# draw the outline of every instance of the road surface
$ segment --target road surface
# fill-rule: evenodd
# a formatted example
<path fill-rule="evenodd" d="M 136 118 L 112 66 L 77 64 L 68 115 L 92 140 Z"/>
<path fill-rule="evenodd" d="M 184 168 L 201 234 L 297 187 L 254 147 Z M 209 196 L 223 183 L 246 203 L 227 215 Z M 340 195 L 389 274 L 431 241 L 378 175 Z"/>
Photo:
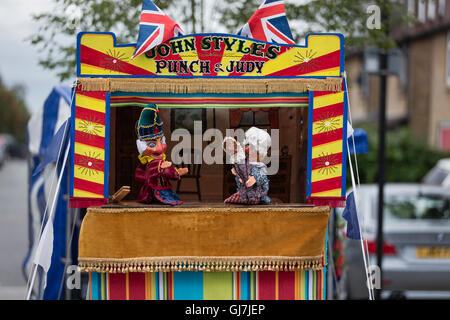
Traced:
<path fill-rule="evenodd" d="M 6 162 L 0 170 L 0 300 L 11 299 L 24 299 L 26 294 L 26 284 L 22 272 L 22 263 L 27 251 L 28 243 L 27 224 L 28 226 L 27 209 L 27 165 L 26 161 L 13 159 Z"/>

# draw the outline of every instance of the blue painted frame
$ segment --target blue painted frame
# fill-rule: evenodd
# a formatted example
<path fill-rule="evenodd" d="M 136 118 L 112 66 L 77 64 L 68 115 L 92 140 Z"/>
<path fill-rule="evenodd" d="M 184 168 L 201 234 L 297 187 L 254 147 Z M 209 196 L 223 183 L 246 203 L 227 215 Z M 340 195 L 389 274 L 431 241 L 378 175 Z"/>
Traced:
<path fill-rule="evenodd" d="M 109 163 L 110 155 L 109 157 L 110 149 L 110 97 L 111 93 L 107 92 L 105 98 L 105 146 L 104 173 L 104 197 L 107 198 L 109 197 Z"/>
<path fill-rule="evenodd" d="M 231 76 L 172 76 L 144 75 L 140 76 L 132 75 L 81 75 L 80 68 L 80 45 L 82 36 L 88 34 L 97 34 L 110 35 L 113 39 L 114 47 L 135 47 L 137 44 L 117 44 L 117 40 L 115 34 L 111 32 L 80 32 L 77 36 L 77 76 L 81 78 L 185 78 L 189 79 L 194 78 L 241 78 L 243 77 Z M 310 198 L 311 194 L 312 144 L 312 124 L 313 114 L 314 92 L 310 90 L 308 105 L 308 143 L 306 196 Z M 104 193 L 106 199 L 108 197 L 109 189 L 109 166 L 110 136 L 110 101 L 111 93 L 106 94 L 105 153 L 105 170 Z M 348 103 L 344 85 L 343 135 L 342 170 L 342 197 L 346 196 L 346 157 L 347 153 L 346 144 L 347 118 Z M 340 50 L 340 74 L 344 73 L 344 59 L 345 55 L 344 46 L 344 38 L 342 34 L 338 33 L 311 33 L 306 36 L 305 41 L 305 45 L 291 45 L 277 44 L 281 46 L 303 48 L 308 48 L 308 40 L 310 36 L 319 35 L 330 35 L 339 37 L 341 43 Z M 245 77 L 245 79 L 250 79 L 279 78 L 283 79 L 296 78 L 310 79 L 339 78 L 339 76 L 264 76 L 260 77 Z M 230 36 L 246 40 L 249 40 L 249 38 L 231 34 L 221 33 L 199 33 L 172 38 L 179 39 L 195 36 Z M 75 108 L 75 97 L 72 106 L 72 118 L 71 138 L 74 142 Z M 71 166 L 73 169 L 74 161 L 74 144 L 72 143 L 71 148 Z M 70 194 L 73 198 L 73 188 L 74 176 L 72 171 L 70 178 L 71 187 Z M 268 44 L 274 44 L 269 42 L 251 39 L 253 41 Z"/>
<path fill-rule="evenodd" d="M 75 90 L 73 100 L 72 98 L 71 113 L 71 117 L 70 138 L 70 175 L 69 179 L 70 181 L 69 196 L 72 197 L 74 196 L 74 160 L 75 150 L 74 152 L 75 146 L 75 120 L 76 98 L 76 89 L 72 89 Z"/>
<path fill-rule="evenodd" d="M 346 93 L 345 88 L 347 88 L 346 80 L 344 77 L 343 81 L 344 89 L 344 94 L 343 127 L 343 137 L 342 142 L 343 140 L 342 159 L 342 174 L 341 191 L 342 189 L 341 197 L 345 197 L 346 195 L 346 183 L 347 161 L 347 128 L 348 106 L 348 98 Z"/>
<path fill-rule="evenodd" d="M 81 75 L 80 57 L 80 51 L 81 37 L 86 34 L 98 34 L 111 35 L 113 39 L 113 45 L 118 48 L 123 47 L 136 47 L 136 44 L 117 44 L 117 40 L 115 34 L 111 32 L 80 32 L 77 36 L 77 61 L 76 65 L 77 71 L 77 77 L 90 78 L 189 78 L 228 78 L 251 79 L 274 78 L 299 78 L 312 79 L 337 78 L 341 76 L 264 76 L 260 77 L 250 76 L 246 77 L 232 76 L 178 76 L 156 75 L 85 75 Z M 339 33 L 313 33 L 306 35 L 304 46 L 297 45 L 275 44 L 284 47 L 308 48 L 308 37 L 316 35 L 329 35 L 338 36 L 341 42 L 340 51 L 340 74 L 344 73 L 344 36 Z M 250 40 L 255 42 L 274 45 L 274 43 L 258 40 L 236 35 L 223 33 L 196 33 L 172 38 L 169 40 L 181 39 L 194 36 L 230 36 L 246 40 Z"/>
<path fill-rule="evenodd" d="M 311 196 L 311 185 L 312 163 L 312 141 L 313 111 L 314 95 L 314 91 L 310 91 L 309 93 L 308 110 L 308 144 L 307 165 L 307 189 L 306 196 L 309 197 Z"/>

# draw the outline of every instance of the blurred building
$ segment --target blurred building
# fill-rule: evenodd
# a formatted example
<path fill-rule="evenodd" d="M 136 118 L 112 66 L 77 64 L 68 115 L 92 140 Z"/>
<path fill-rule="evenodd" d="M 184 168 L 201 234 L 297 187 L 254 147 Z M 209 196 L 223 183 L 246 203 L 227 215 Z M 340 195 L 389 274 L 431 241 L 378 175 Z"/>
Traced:
<path fill-rule="evenodd" d="M 389 53 L 387 89 L 387 113 L 388 125 L 393 125 L 407 123 L 416 137 L 436 148 L 443 150 L 450 151 L 450 0 L 406 0 L 404 9 L 417 19 L 403 27 L 392 30 L 391 34 L 398 44 L 398 48 Z M 376 121 L 379 104 L 379 78 L 377 74 L 378 68 L 378 52 L 373 49 L 366 49 L 362 51 L 349 51 L 346 57 L 346 68 L 349 79 L 349 91 L 351 102 L 352 114 L 355 122 L 370 121 Z"/>
<path fill-rule="evenodd" d="M 346 56 L 346 69 L 349 81 L 349 93 L 351 104 L 352 117 L 354 122 L 367 122 L 378 121 L 378 110 L 380 103 L 379 91 L 380 83 L 378 73 L 378 50 L 369 48 L 364 50 L 350 50 Z M 400 123 L 404 123 L 408 118 L 407 97 L 406 93 L 407 87 L 407 61 L 405 53 L 400 49 L 390 50 L 388 62 L 389 72 L 387 80 L 388 91 L 387 92 L 387 115 L 388 121 L 391 126 Z"/>

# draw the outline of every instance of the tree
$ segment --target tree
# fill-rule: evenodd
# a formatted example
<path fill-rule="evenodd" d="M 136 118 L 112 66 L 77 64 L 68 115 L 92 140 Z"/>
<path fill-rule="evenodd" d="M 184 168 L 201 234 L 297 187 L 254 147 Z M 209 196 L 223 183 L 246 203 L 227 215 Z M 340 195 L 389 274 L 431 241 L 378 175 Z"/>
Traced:
<path fill-rule="evenodd" d="M 290 24 L 292 33 L 297 43 L 308 33 L 336 32 L 344 34 L 347 47 L 356 47 L 373 46 L 381 48 L 390 48 L 395 46 L 395 42 L 385 34 L 384 30 L 391 30 L 413 19 L 406 14 L 405 1 L 397 0 L 377 0 L 373 1 L 349 0 L 307 0 L 303 1 L 286 1 L 286 14 Z M 263 0 L 224 0 L 228 4 L 221 9 L 222 16 L 221 21 L 231 30 L 235 30 L 237 26 L 245 24 Z M 385 23 L 380 22 L 379 26 L 371 23 L 373 18 L 377 19 L 382 10 L 390 19 Z M 292 27 L 303 23 L 306 28 L 298 28 Z"/>
<path fill-rule="evenodd" d="M 33 16 L 33 20 L 37 23 L 38 27 L 30 39 L 32 44 L 38 46 L 44 56 L 40 60 L 40 64 L 47 69 L 57 70 L 61 80 L 69 79 L 75 75 L 76 47 L 75 40 L 76 34 L 80 31 L 110 31 L 115 33 L 120 43 L 136 43 L 138 32 L 138 24 L 142 0 L 54 0 L 54 6 L 49 11 Z M 292 1 L 287 1 L 286 8 L 288 18 L 291 23 L 293 34 L 297 42 L 308 32 L 342 32 L 346 37 L 346 45 L 352 47 L 370 45 L 374 45 L 378 47 L 391 47 L 396 44 L 379 29 L 367 29 L 367 20 L 371 18 L 371 14 L 367 12 L 368 2 L 357 0 L 311 0 L 297 4 Z M 173 19 L 183 24 L 187 28 L 186 33 L 204 31 L 204 0 L 154 0 L 155 4 L 170 15 Z M 245 24 L 259 6 L 263 0 L 225 0 L 221 2 L 215 1 L 213 10 L 217 8 L 221 16 L 220 20 L 227 28 L 229 33 L 235 33 L 241 26 Z M 403 0 L 376 0 L 372 2 L 385 11 L 391 18 L 389 22 L 390 28 L 403 23 L 409 19 L 404 13 Z M 308 26 L 306 32 L 302 32 L 294 26 L 301 22 Z M 385 29 L 388 25 L 382 24 L 380 28 Z"/>
<path fill-rule="evenodd" d="M 23 86 L 17 85 L 11 88 L 7 88 L 0 78 L 0 133 L 8 133 L 12 135 L 22 142 L 26 142 L 26 126 L 29 118 L 29 114 L 24 102 L 25 90 Z"/>
<path fill-rule="evenodd" d="M 75 75 L 76 55 L 76 34 L 81 31 L 97 31 L 101 32 L 110 31 L 116 34 L 118 43 L 135 43 L 137 38 L 142 4 L 142 0 L 54 0 L 54 7 L 46 12 L 31 16 L 38 26 L 36 31 L 29 40 L 38 47 L 43 55 L 39 62 L 45 69 L 57 70 L 61 80 L 69 79 Z M 155 4 L 163 10 L 167 9 L 173 4 L 175 0 L 155 1 Z"/>
<path fill-rule="evenodd" d="M 54 6 L 50 11 L 31 16 L 38 26 L 36 31 L 29 39 L 33 45 L 37 45 L 43 56 L 38 62 L 46 69 L 57 70 L 61 80 L 69 79 L 75 75 L 76 57 L 76 34 L 81 31 L 114 32 L 119 43 L 135 43 L 137 39 L 142 4 L 143 0 L 54 0 Z M 175 20 L 183 25 L 186 33 L 202 32 L 204 28 L 204 0 L 154 0 L 155 4 Z"/>
<path fill-rule="evenodd" d="M 450 156 L 449 154 L 433 149 L 427 145 L 425 141 L 421 141 L 415 137 L 413 138 L 409 129 L 405 128 L 398 128 L 386 131 L 386 169 L 385 178 L 386 182 L 420 182 L 428 171 L 441 159 Z M 377 161 L 378 147 L 376 129 L 374 125 L 364 124 L 360 126 L 368 133 L 369 141 L 369 153 L 365 154 L 357 155 L 358 161 L 358 165 L 361 183 L 376 183 L 378 179 L 378 168 Z M 348 172 L 347 177 L 347 185 L 351 186 L 350 175 Z"/>

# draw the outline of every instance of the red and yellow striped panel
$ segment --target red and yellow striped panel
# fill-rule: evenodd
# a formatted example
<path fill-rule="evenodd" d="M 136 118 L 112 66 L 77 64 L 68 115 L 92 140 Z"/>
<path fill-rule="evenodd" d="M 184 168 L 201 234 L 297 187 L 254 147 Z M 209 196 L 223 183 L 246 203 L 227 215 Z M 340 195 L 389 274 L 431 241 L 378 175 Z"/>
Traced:
<path fill-rule="evenodd" d="M 199 35 L 190 35 L 170 40 L 155 48 L 153 56 L 148 58 L 145 54 L 130 60 L 135 50 L 135 45 L 116 45 L 114 33 L 84 33 L 79 37 L 78 48 L 78 76 L 143 76 L 215 76 L 222 77 L 231 76 L 240 77 L 289 76 L 300 77 L 317 76 L 336 77 L 340 76 L 343 57 L 342 53 L 343 37 L 338 34 L 308 35 L 306 41 L 307 47 L 272 44 L 232 35 L 215 34 Z"/>
<path fill-rule="evenodd" d="M 312 137 L 311 162 L 311 197 L 339 198 L 342 194 L 342 160 L 344 131 L 344 91 L 340 92 L 313 92 Z"/>
<path fill-rule="evenodd" d="M 74 140 L 74 163 L 73 174 L 74 176 L 73 197 L 80 198 L 104 198 L 105 164 L 106 119 L 106 92 L 85 92 L 77 91 L 75 99 L 75 117 Z"/>

